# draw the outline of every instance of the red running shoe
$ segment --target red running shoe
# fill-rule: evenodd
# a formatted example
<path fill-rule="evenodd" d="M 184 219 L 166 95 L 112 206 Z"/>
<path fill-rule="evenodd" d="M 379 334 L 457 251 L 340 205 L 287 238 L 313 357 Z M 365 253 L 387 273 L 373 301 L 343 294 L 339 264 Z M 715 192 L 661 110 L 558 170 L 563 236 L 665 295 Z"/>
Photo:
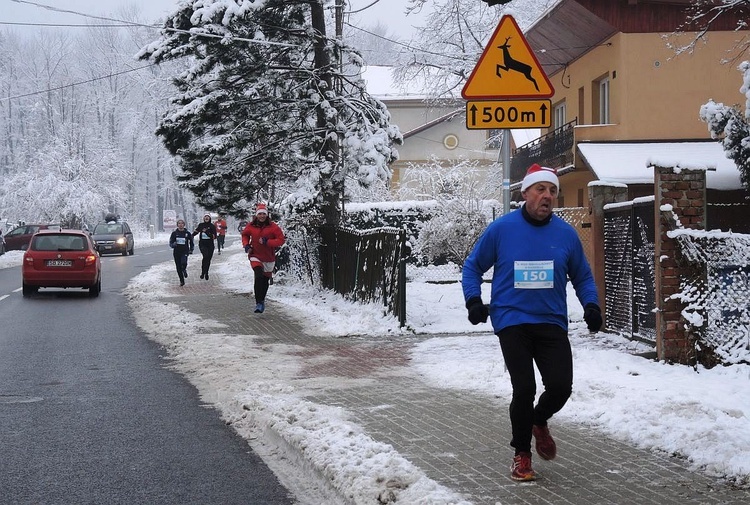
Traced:
<path fill-rule="evenodd" d="M 536 475 L 531 466 L 531 458 L 532 456 L 530 452 L 521 452 L 513 458 L 513 462 L 511 468 L 511 478 L 516 481 L 532 481 L 536 480 Z"/>
<path fill-rule="evenodd" d="M 547 426 L 542 426 L 534 425 L 532 429 L 532 433 L 536 441 L 536 451 L 541 458 L 545 460 L 553 460 L 556 456 L 556 444 L 554 440 L 551 436 Z"/>

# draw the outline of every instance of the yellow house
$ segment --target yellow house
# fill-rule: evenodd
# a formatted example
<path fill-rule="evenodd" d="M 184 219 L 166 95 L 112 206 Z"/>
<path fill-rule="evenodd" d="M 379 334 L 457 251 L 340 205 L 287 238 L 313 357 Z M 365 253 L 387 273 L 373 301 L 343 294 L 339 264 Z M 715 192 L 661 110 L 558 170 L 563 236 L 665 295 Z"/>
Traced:
<path fill-rule="evenodd" d="M 710 99 L 729 105 L 740 103 L 744 98 L 739 91 L 743 76 L 737 69 L 737 62 L 727 63 L 740 40 L 748 36 L 749 31 L 736 31 L 738 18 L 728 15 L 717 20 L 692 51 L 677 55 L 667 44 L 684 45 L 696 36 L 693 32 L 676 38 L 672 33 L 685 22 L 689 0 L 561 0 L 532 25 L 524 34 L 555 90 L 552 100 L 552 127 L 542 131 L 542 137 L 514 151 L 511 164 L 511 190 L 517 190 L 528 166 L 534 162 L 558 168 L 561 178 L 559 206 L 588 207 L 588 182 L 601 179 L 628 184 L 630 198 L 653 194 L 653 174 L 641 175 L 650 151 L 658 155 L 658 144 L 670 144 L 671 153 L 679 157 L 682 143 L 691 143 L 690 153 L 718 170 L 738 171 L 733 163 L 727 163 L 699 116 L 700 107 Z M 616 171 L 612 171 L 610 160 L 620 165 Z M 632 155 L 633 145 L 640 149 L 638 156 Z"/>

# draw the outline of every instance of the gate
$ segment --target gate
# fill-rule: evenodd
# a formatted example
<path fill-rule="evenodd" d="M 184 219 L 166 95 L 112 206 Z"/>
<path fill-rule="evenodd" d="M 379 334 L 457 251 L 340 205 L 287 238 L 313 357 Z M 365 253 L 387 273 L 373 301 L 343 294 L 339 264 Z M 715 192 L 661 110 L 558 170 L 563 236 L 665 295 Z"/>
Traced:
<path fill-rule="evenodd" d="M 655 260 L 654 256 L 655 228 L 654 197 L 645 197 L 629 202 L 605 205 L 604 209 L 605 289 L 606 325 L 608 330 L 624 334 L 635 340 L 640 340 L 655 345 L 656 336 L 655 293 Z"/>

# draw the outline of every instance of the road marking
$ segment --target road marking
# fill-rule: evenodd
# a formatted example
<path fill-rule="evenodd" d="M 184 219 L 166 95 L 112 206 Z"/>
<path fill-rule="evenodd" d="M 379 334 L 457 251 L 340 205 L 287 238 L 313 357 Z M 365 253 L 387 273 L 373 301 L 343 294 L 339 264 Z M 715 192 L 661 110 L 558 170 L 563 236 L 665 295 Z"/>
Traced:
<path fill-rule="evenodd" d="M 0 297 L 0 301 L 4 300 L 4 299 L 9 297 L 11 295 L 3 295 L 1 296 Z"/>

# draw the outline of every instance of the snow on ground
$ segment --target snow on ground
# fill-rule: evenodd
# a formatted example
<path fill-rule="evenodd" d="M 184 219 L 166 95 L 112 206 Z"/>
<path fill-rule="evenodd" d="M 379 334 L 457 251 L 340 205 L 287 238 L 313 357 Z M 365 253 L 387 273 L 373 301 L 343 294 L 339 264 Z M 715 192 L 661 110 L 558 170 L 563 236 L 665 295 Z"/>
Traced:
<path fill-rule="evenodd" d="M 362 429 L 349 421 L 345 410 L 305 402 L 299 381 L 292 380 L 299 365 L 288 346 L 255 346 L 252 336 L 232 334 L 224 325 L 188 314 L 170 301 L 162 275 L 173 267 L 169 261 L 137 276 L 126 291 L 140 327 L 167 348 L 171 363 L 197 386 L 204 400 L 214 404 L 240 434 L 255 444 L 272 427 L 290 446 L 304 447 L 334 486 L 356 503 L 375 503 L 378 494 L 394 492 L 398 503 L 462 503 L 460 496 L 430 480 L 390 446 L 371 439 Z M 750 365 L 694 369 L 657 362 L 634 355 L 651 349 L 610 333 L 589 334 L 582 322 L 582 308 L 569 292 L 570 334 L 574 350 L 574 396 L 555 418 L 596 427 L 622 441 L 641 447 L 681 455 L 695 467 L 744 485 L 750 485 Z M 410 282 L 407 287 L 407 329 L 401 329 L 394 317 L 383 315 L 380 305 L 355 305 L 334 294 L 303 286 L 277 282 L 269 293 L 269 299 L 293 307 L 299 321 L 310 333 L 333 337 L 355 335 L 392 336 L 407 332 L 426 334 L 448 333 L 418 343 L 411 354 L 411 367 L 433 385 L 510 398 L 511 389 L 497 342 L 488 325 L 471 326 L 467 321 L 460 285 Z M 214 266 L 226 290 L 245 294 L 251 291 L 251 275 L 238 244 L 228 240 L 225 261 Z M 20 263 L 20 254 L 14 251 L 0 257 L 0 267 Z M 153 243 L 166 243 L 166 237 L 158 237 Z M 197 333 L 208 327 L 213 334 Z"/>

